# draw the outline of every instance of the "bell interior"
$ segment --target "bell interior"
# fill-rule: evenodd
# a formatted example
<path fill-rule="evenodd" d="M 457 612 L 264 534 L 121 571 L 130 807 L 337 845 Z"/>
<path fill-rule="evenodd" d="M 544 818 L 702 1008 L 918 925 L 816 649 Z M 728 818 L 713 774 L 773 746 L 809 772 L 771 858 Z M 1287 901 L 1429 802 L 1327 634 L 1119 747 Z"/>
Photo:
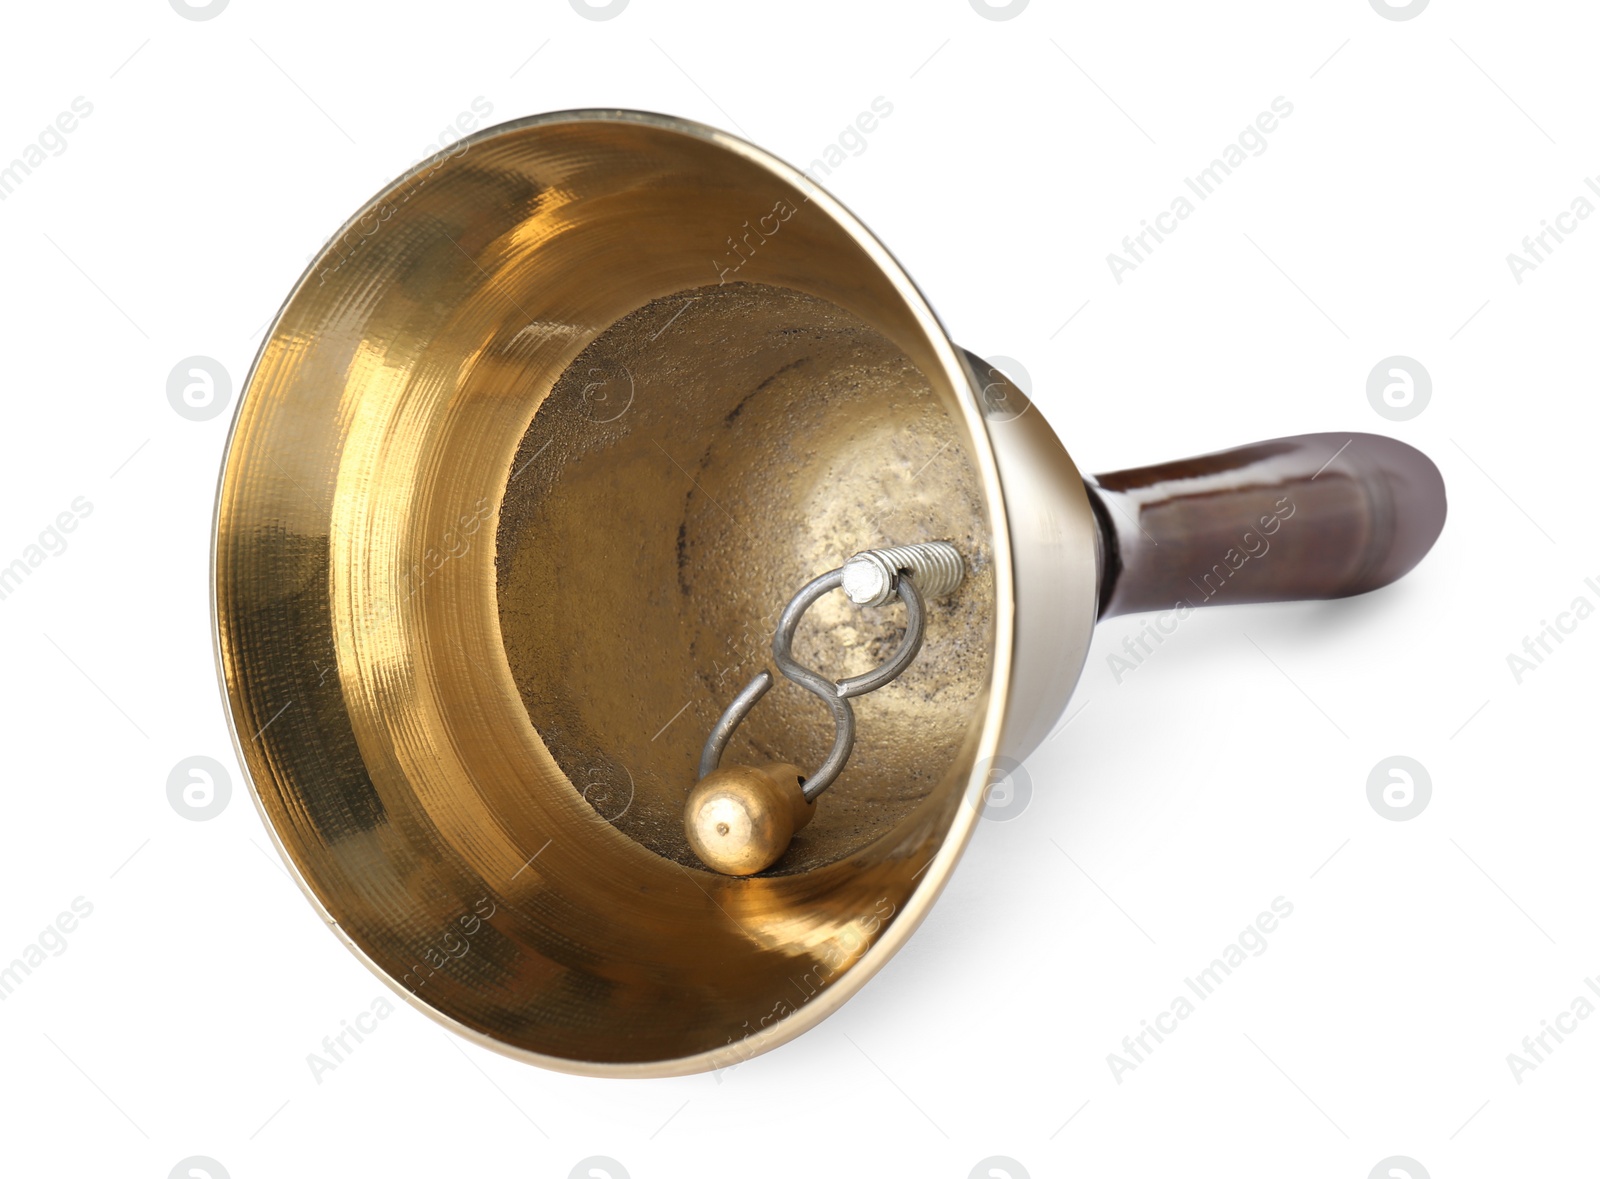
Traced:
<path fill-rule="evenodd" d="M 807 872 L 862 850 L 915 811 L 956 758 L 986 686 L 993 588 L 981 493 L 947 414 L 919 372 L 888 339 L 831 303 L 795 291 L 738 282 L 656 298 L 600 334 L 561 376 L 537 412 L 513 463 L 497 524 L 497 608 L 509 664 L 535 729 L 559 767 L 600 816 L 645 847 L 689 868 L 700 868 L 684 837 L 683 810 L 707 732 L 725 705 L 769 660 L 778 613 L 801 586 L 863 548 L 948 538 L 963 551 L 968 575 L 955 595 L 929 601 L 923 649 L 914 665 L 890 686 L 856 700 L 858 735 L 845 773 L 821 798 L 813 818 L 772 873 Z M 860 608 L 838 590 L 811 609 L 794 648 L 801 662 L 837 679 L 864 673 L 890 659 L 905 633 L 904 607 Z M 742 725 L 723 762 L 819 764 L 835 739 L 831 716 L 814 696 L 783 679 Z"/>
<path fill-rule="evenodd" d="M 219 494 L 214 580 L 219 656 L 237 738 L 261 807 L 306 888 L 344 939 L 395 987 L 436 1016 L 502 1050 L 570 1071 L 656 1075 L 732 1065 L 819 1020 L 860 983 L 919 918 L 974 819 L 968 779 L 995 726 L 995 496 L 954 352 L 899 269 L 841 208 L 773 160 L 713 130 L 612 112 L 533 119 L 481 135 L 396 182 L 345 228 L 296 288 L 268 337 L 240 407 Z M 710 723 L 767 659 L 778 611 L 805 582 L 865 547 L 951 539 L 969 565 L 962 588 L 931 605 L 924 651 L 901 680 L 856 702 L 859 736 L 850 764 L 783 860 L 758 878 L 725 878 L 700 867 L 683 838 L 682 809 Z M 894 650 L 904 608 L 860 609 L 835 592 L 807 614 L 795 655 L 832 679 L 870 670 Z M 834 735 L 822 703 L 782 679 L 737 734 L 724 760 L 819 763 Z"/>

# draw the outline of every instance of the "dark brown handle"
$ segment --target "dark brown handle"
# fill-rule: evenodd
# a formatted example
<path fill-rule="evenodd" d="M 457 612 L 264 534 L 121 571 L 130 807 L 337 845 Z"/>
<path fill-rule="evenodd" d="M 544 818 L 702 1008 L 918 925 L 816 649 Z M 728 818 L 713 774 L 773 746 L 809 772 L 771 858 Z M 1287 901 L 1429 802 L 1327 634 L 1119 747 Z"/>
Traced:
<path fill-rule="evenodd" d="M 1104 545 L 1100 599 L 1100 617 L 1188 606 L 1343 597 L 1382 587 L 1406 573 L 1428 552 L 1443 527 L 1447 508 L 1443 481 L 1435 465 L 1418 450 L 1394 439 L 1369 434 L 1323 433 L 1279 439 L 1164 464 L 1102 475 L 1090 482 L 1090 496 L 1100 520 Z"/>

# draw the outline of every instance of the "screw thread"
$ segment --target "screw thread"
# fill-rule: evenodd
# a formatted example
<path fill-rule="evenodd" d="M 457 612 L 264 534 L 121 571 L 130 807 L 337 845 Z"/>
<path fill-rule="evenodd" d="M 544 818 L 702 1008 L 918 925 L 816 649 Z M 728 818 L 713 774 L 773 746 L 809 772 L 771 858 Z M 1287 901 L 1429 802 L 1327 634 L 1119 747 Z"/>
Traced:
<path fill-rule="evenodd" d="M 843 566 L 844 578 L 842 586 L 854 603 L 867 606 L 883 606 L 895 597 L 895 579 L 902 575 L 913 577 L 919 590 L 925 598 L 944 596 L 955 590 L 963 580 L 965 571 L 963 559 L 959 550 L 950 542 L 938 541 L 862 551 L 851 558 Z"/>

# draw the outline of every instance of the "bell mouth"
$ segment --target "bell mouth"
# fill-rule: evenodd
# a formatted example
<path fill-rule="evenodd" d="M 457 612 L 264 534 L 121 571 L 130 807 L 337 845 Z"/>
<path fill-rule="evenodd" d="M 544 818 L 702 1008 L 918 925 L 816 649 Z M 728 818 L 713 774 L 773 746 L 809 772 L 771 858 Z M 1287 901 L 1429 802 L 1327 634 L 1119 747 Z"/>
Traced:
<path fill-rule="evenodd" d="M 219 488 L 212 582 L 219 665 L 236 742 L 262 813 L 307 893 L 349 946 L 395 990 L 460 1034 L 548 1068 L 597 1075 L 671 1075 L 732 1066 L 811 1027 L 863 984 L 921 920 L 969 835 L 1006 702 L 1013 629 L 1010 549 L 994 458 L 968 373 L 911 281 L 858 222 L 800 173 L 722 132 L 658 115 L 607 111 L 547 115 L 486 130 L 404 176 L 352 220 L 304 276 L 268 334 L 238 409 Z M 681 808 L 709 722 L 765 660 L 771 620 L 801 583 L 867 546 L 950 538 L 968 553 L 973 576 L 931 616 L 919 666 L 858 710 L 862 745 L 788 856 L 760 877 L 725 878 L 700 867 L 682 840 Z M 871 667 L 896 638 L 897 606 L 865 612 L 835 598 L 796 644 L 801 658 L 835 679 Z M 764 701 L 729 756 L 815 762 L 832 736 L 823 708 L 796 688 Z"/>

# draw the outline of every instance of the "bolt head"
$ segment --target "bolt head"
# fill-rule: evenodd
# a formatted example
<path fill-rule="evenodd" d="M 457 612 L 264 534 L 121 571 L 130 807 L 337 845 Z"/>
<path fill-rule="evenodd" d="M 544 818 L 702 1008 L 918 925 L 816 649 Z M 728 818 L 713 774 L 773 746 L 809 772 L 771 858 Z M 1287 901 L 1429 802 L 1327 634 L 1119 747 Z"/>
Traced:
<path fill-rule="evenodd" d="M 879 561 L 864 559 L 859 555 L 845 562 L 841 571 L 841 587 L 852 602 L 861 605 L 883 605 L 893 596 L 894 588 L 890 574 Z"/>

